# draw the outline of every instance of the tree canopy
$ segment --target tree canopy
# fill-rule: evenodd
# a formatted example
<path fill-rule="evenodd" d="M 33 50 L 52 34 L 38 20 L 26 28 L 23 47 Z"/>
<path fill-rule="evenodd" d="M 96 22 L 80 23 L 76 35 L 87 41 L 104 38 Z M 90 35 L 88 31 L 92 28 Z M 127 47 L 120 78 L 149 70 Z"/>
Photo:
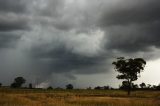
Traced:
<path fill-rule="evenodd" d="M 112 64 L 116 67 L 115 68 L 114 67 L 115 71 L 119 72 L 121 74 L 117 75 L 118 80 L 119 79 L 126 80 L 128 84 L 125 85 L 128 85 L 128 94 L 130 94 L 131 87 L 132 81 L 134 81 L 138 79 L 139 76 L 140 78 L 140 74 L 142 70 L 143 71 L 146 64 L 146 61 L 144 59 L 140 58 L 133 58 L 125 59 L 124 57 L 120 57 L 119 59 L 118 57 L 116 62 L 115 60 Z"/>
<path fill-rule="evenodd" d="M 66 84 L 66 89 L 73 89 L 73 85 L 72 84 L 68 84 L 67 86 Z"/>
<path fill-rule="evenodd" d="M 13 80 L 15 81 L 11 84 L 11 87 L 16 88 L 18 88 L 22 86 L 22 84 L 23 84 L 27 81 L 22 77 L 17 77 Z"/>

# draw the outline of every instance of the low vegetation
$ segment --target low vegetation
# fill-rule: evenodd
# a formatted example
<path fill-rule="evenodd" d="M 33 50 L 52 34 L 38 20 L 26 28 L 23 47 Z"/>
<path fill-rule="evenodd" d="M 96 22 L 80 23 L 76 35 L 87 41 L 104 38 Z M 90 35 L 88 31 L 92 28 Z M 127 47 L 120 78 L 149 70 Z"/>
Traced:
<path fill-rule="evenodd" d="M 0 88 L 0 106 L 160 106 L 160 91 L 134 91 L 130 96 L 126 95 L 126 92 L 119 90 L 69 90 L 71 89 L 65 90 L 59 90 L 51 89 L 53 90 L 39 89 L 16 89 L 4 88 Z"/>

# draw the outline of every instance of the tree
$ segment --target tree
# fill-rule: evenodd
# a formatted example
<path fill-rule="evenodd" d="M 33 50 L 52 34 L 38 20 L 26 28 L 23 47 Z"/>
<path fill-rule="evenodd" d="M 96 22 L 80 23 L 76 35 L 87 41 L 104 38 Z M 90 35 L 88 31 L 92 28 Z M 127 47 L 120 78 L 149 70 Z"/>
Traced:
<path fill-rule="evenodd" d="M 16 77 L 14 80 L 14 81 L 11 85 L 12 88 L 19 88 L 27 81 L 22 77 Z"/>
<path fill-rule="evenodd" d="M 98 90 L 103 89 L 99 86 L 98 86 L 93 89 Z"/>
<path fill-rule="evenodd" d="M 50 86 L 46 89 L 48 90 L 52 90 L 53 88 L 54 87 Z"/>
<path fill-rule="evenodd" d="M 146 88 L 146 84 L 143 82 L 139 85 L 142 89 Z"/>
<path fill-rule="evenodd" d="M 91 90 L 92 88 L 93 87 L 88 87 L 87 90 Z"/>
<path fill-rule="evenodd" d="M 160 90 L 160 84 L 155 88 L 158 90 Z"/>
<path fill-rule="evenodd" d="M 72 84 L 68 84 L 67 86 L 66 84 L 66 89 L 73 89 L 73 85 Z"/>
<path fill-rule="evenodd" d="M 152 87 L 151 88 L 155 90 L 156 90 L 157 85 L 156 87 L 156 85 L 152 85 Z"/>
<path fill-rule="evenodd" d="M 29 89 L 30 89 L 34 88 L 32 87 L 32 83 L 29 84 Z"/>
<path fill-rule="evenodd" d="M 105 90 L 109 90 L 110 88 L 110 86 L 106 85 L 108 86 L 104 86 L 103 89 Z"/>
<path fill-rule="evenodd" d="M 118 88 L 124 90 L 128 90 L 129 85 L 128 81 L 123 81 L 121 86 Z M 133 83 L 131 83 L 131 89 L 136 90 L 138 87 L 138 85 Z"/>
<path fill-rule="evenodd" d="M 115 61 L 112 63 L 115 67 L 115 69 L 114 67 L 115 71 L 119 72 L 121 74 L 116 76 L 118 77 L 116 78 L 121 79 L 127 81 L 128 87 L 128 95 L 130 95 L 131 90 L 132 82 L 138 79 L 139 76 L 140 78 L 140 73 L 143 69 L 144 71 L 145 64 L 146 66 L 146 61 L 144 59 L 140 58 L 136 58 L 132 59 L 133 58 L 127 59 L 123 58 L 125 57 L 123 57 L 117 58 L 117 61 Z"/>
<path fill-rule="evenodd" d="M 0 83 L 0 88 L 2 85 L 2 83 Z"/>
<path fill-rule="evenodd" d="M 134 90 L 135 88 L 135 90 L 139 88 L 138 84 L 133 84 L 132 86 Z"/>
<path fill-rule="evenodd" d="M 150 89 L 152 85 L 151 84 L 147 84 L 147 88 Z"/>
<path fill-rule="evenodd" d="M 129 86 L 128 81 L 123 81 L 121 87 L 120 85 L 119 89 L 128 90 L 128 86 L 129 88 L 128 84 Z"/>

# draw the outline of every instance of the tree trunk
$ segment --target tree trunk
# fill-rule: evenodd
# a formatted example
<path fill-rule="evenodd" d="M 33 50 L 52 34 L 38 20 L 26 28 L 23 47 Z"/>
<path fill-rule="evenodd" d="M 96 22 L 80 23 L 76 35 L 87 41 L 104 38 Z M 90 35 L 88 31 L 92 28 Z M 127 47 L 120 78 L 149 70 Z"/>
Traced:
<path fill-rule="evenodd" d="M 128 88 L 128 95 L 132 94 L 131 93 L 131 81 L 128 81 L 128 85 L 129 83 Z"/>
<path fill-rule="evenodd" d="M 128 95 L 130 95 L 131 89 L 130 91 L 130 86 L 128 89 Z"/>

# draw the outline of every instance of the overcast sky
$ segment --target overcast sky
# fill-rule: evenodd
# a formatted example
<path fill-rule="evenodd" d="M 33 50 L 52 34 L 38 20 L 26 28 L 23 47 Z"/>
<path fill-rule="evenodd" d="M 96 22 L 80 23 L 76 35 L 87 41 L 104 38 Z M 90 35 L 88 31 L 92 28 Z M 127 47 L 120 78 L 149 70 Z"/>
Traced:
<path fill-rule="evenodd" d="M 154 84 L 160 84 L 160 71 L 158 67 L 160 66 L 160 0 L 0 0 L 0 82 L 8 86 L 16 76 L 23 76 L 27 81 L 27 83 L 31 82 L 34 84 L 38 84 L 41 86 L 46 86 L 51 85 L 54 87 L 64 87 L 66 84 L 71 83 L 77 87 L 84 87 L 101 85 L 110 85 L 114 87 L 119 87 L 117 86 L 122 83 L 115 78 L 117 74 L 113 69 L 112 62 L 115 58 L 123 56 L 129 58 L 141 57 L 147 61 L 147 65 L 145 71 L 141 74 L 141 78 L 136 83 L 144 82 Z"/>

